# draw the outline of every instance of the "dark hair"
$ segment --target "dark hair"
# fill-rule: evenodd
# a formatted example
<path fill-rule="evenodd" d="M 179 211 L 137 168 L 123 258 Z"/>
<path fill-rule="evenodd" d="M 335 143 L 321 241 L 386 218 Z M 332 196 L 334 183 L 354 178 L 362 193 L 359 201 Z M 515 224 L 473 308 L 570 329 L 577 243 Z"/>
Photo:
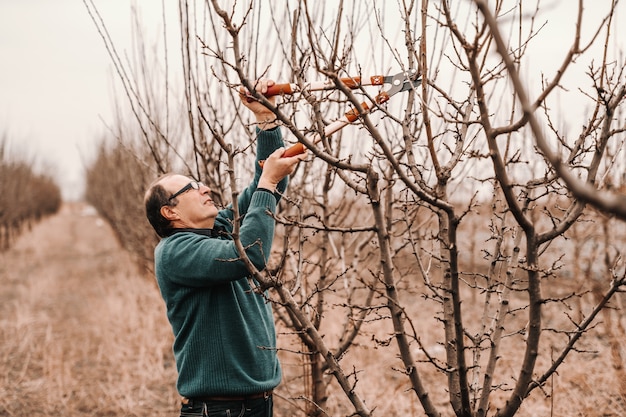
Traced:
<path fill-rule="evenodd" d="M 144 199 L 146 214 L 148 220 L 154 229 L 158 236 L 162 238 L 170 235 L 172 230 L 170 221 L 161 214 L 161 209 L 163 206 L 170 205 L 169 194 L 160 183 L 161 180 L 171 175 L 172 174 L 166 174 L 153 182 L 147 191 Z"/>

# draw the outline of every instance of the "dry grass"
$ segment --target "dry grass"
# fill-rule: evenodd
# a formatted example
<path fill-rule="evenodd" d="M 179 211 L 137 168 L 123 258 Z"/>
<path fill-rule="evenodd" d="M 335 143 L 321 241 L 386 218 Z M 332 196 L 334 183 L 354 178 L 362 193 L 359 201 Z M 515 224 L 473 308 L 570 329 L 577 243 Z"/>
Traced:
<path fill-rule="evenodd" d="M 108 226 L 93 213 L 79 205 L 66 206 L 59 214 L 44 221 L 19 239 L 11 250 L 0 255 L 0 363 L 3 370 L 0 387 L 0 416 L 177 416 L 178 396 L 175 390 L 176 373 L 171 352 L 172 335 L 158 290 L 151 278 L 141 278 L 129 256 L 121 250 Z M 625 399 L 620 397 L 620 373 L 616 371 L 607 330 L 601 323 L 583 339 L 581 347 L 593 353 L 572 355 L 545 389 L 546 396 L 537 390 L 524 404 L 518 416 L 626 416 Z M 393 342 L 388 347 L 374 346 L 370 339 L 390 337 L 391 330 L 383 320 L 368 324 L 354 347 L 341 359 L 345 369 L 359 369 L 357 390 L 378 415 L 422 415 L 421 408 L 402 373 Z M 307 394 L 302 375 L 305 369 L 301 356 L 283 350 L 280 354 L 286 378 L 277 391 L 275 416 L 301 415 L 304 401 L 298 398 Z M 417 325 L 424 343 L 435 354 L 442 355 L 436 343 L 440 330 L 435 320 L 436 306 L 418 300 L 406 304 L 420 312 L 411 316 L 425 318 Z M 442 410 L 449 410 L 445 376 L 422 363 L 420 371 L 432 397 Z M 331 385 L 328 405 L 331 416 L 350 415 L 350 407 L 335 385 Z M 511 337 L 500 363 L 501 369 L 516 369 L 514 351 L 521 341 Z M 327 317 L 325 331 L 329 340 L 344 317 Z M 280 333 L 280 345 L 293 351 L 299 348 L 290 335 Z M 548 333 L 543 340 L 544 349 L 562 344 L 563 340 Z M 557 320 L 565 320 L 564 315 L 547 312 L 545 323 L 555 325 Z M 480 304 L 463 306 L 471 314 L 473 307 L 480 315 Z M 494 405 L 501 404 L 503 399 L 494 397 Z M 543 369 L 549 364 L 540 362 L 538 368 Z M 623 340 L 620 353 L 624 356 Z"/>
<path fill-rule="evenodd" d="M 0 338 L 3 375 L 0 387 L 0 415 L 5 416 L 88 416 L 118 416 L 173 415 L 176 409 L 175 370 L 171 356 L 171 338 L 162 303 L 155 285 L 147 279 L 139 279 L 129 257 L 120 249 L 107 226 L 102 221 L 79 206 L 66 206 L 59 215 L 47 220 L 19 239 L 12 250 L 1 255 Z"/>

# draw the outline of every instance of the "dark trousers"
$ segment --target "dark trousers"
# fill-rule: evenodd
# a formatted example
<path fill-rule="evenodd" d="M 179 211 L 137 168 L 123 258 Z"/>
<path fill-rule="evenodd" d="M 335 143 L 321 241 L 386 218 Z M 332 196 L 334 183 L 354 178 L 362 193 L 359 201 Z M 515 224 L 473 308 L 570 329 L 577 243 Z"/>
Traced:
<path fill-rule="evenodd" d="M 266 398 L 262 398 L 241 400 L 235 400 L 203 401 L 191 399 L 186 400 L 181 406 L 181 410 L 180 417 L 273 417 L 273 400 L 271 395 Z"/>

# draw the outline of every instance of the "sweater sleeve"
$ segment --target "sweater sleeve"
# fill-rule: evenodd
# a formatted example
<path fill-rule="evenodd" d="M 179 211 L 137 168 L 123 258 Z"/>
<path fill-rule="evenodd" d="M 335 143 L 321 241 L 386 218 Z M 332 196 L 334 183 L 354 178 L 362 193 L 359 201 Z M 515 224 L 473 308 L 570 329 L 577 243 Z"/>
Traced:
<path fill-rule="evenodd" d="M 233 240 L 205 236 L 193 233 L 177 233 L 163 240 L 157 248 L 157 274 L 168 277 L 171 281 L 181 285 L 196 287 L 210 286 L 240 279 L 249 275 L 249 271 L 239 255 Z M 240 239 L 248 257 L 257 269 L 263 270 L 269 257 L 273 240 L 275 223 L 271 214 L 276 211 L 276 199 L 271 193 L 259 191 L 253 194 L 248 211 L 240 227 Z"/>
<path fill-rule="evenodd" d="M 272 153 L 277 149 L 285 146 L 282 134 L 281 128 L 277 127 L 268 131 L 260 130 L 257 126 L 257 132 L 258 136 L 257 143 L 257 158 L 255 162 L 255 180 L 257 184 L 262 172 L 262 169 L 259 162 L 266 159 Z M 280 198 L 280 194 L 284 193 L 288 185 L 288 176 L 282 179 L 277 186 L 277 190 L 276 197 L 278 201 Z"/>
<path fill-rule="evenodd" d="M 262 171 L 261 166 L 259 162 L 266 159 L 277 149 L 284 146 L 283 136 L 280 127 L 269 130 L 261 130 L 256 127 L 257 137 L 257 148 L 255 164 L 255 172 L 253 180 L 247 188 L 242 191 L 238 199 L 238 203 L 239 211 L 242 215 L 246 213 L 252 196 L 256 190 Z M 280 194 L 286 190 L 288 183 L 288 178 L 286 177 L 277 184 L 276 202 L 280 200 Z"/>

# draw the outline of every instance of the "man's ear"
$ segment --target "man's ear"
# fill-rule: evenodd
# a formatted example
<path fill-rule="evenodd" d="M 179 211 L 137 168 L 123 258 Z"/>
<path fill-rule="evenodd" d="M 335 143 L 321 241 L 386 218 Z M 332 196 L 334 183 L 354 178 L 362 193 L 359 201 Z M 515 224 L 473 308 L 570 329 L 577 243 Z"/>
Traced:
<path fill-rule="evenodd" d="M 163 217 L 171 221 L 176 220 L 180 218 L 177 212 L 173 208 L 173 207 L 165 205 L 161 207 L 160 212 Z"/>

